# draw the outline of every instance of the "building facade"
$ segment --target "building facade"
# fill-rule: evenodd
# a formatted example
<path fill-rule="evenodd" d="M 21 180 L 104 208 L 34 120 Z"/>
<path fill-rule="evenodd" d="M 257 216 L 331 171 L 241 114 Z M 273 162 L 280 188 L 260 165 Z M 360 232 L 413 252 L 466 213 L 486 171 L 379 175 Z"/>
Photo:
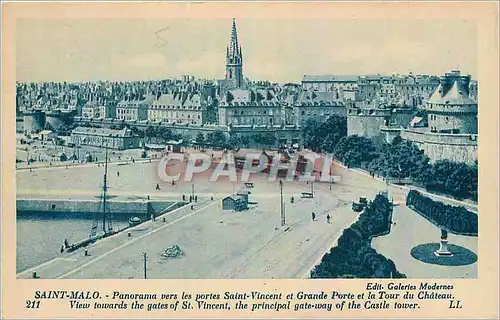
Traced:
<path fill-rule="evenodd" d="M 429 130 L 432 132 L 460 134 L 458 133 L 477 134 L 477 120 L 478 106 L 476 101 L 472 99 L 469 95 L 470 76 L 461 75 L 459 71 L 455 70 L 440 77 L 440 84 L 428 101 L 425 107 L 428 115 Z"/>
<path fill-rule="evenodd" d="M 279 127 L 284 124 L 284 110 L 274 91 L 270 89 L 235 89 L 226 91 L 219 104 L 219 123 L 224 126 L 246 126 L 250 127 L 254 126 L 263 127 Z"/>
<path fill-rule="evenodd" d="M 334 91 L 303 91 L 294 95 L 297 98 L 293 102 L 293 109 L 292 114 L 293 124 L 300 126 L 304 125 L 311 119 L 319 120 L 327 118 L 332 115 L 337 115 L 345 117 L 347 114 L 347 110 L 344 102 L 339 99 L 339 94 Z"/>
<path fill-rule="evenodd" d="M 120 150 L 138 148 L 140 147 L 140 137 L 132 134 L 131 130 L 127 128 L 121 130 L 117 130 L 105 128 L 81 127 L 76 127 L 71 134 L 71 142 L 78 146 L 83 145 L 98 147 L 107 147 L 111 149 L 115 149 Z"/>
<path fill-rule="evenodd" d="M 178 124 L 187 124 L 200 125 L 207 122 L 209 110 L 208 106 L 213 104 L 212 98 L 209 96 L 205 98 L 201 93 L 189 92 L 173 92 L 175 93 L 164 94 L 152 103 L 148 111 L 148 120 L 154 122 L 159 122 L 163 121 Z"/>
<path fill-rule="evenodd" d="M 123 100 L 119 102 L 116 108 L 116 119 L 120 120 L 131 121 L 142 121 L 148 119 L 148 110 L 153 102 L 155 96 L 149 95 L 145 97 L 138 97 L 130 98 L 128 97 Z"/>
<path fill-rule="evenodd" d="M 103 119 L 114 118 L 116 114 L 116 104 L 112 102 L 94 101 L 88 101 L 82 109 L 82 117 L 86 119 Z"/>
<path fill-rule="evenodd" d="M 339 76 L 333 75 L 304 75 L 302 81 L 302 90 L 325 91 L 329 91 L 336 92 L 344 90 L 356 90 L 358 87 L 358 76 L 340 75 Z"/>

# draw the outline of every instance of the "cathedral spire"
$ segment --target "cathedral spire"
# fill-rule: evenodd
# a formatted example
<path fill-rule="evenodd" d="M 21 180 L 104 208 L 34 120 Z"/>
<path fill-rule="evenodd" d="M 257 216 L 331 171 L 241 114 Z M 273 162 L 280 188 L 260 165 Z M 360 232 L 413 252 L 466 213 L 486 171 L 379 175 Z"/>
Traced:
<path fill-rule="evenodd" d="M 229 44 L 227 48 L 226 57 L 226 81 L 231 87 L 236 88 L 240 88 L 243 83 L 243 77 L 242 66 L 243 62 L 242 55 L 242 51 L 241 47 L 238 42 L 238 37 L 236 23 L 235 19 L 233 17 L 232 24 L 231 35 Z"/>
<path fill-rule="evenodd" d="M 236 23 L 234 17 L 232 23 L 232 28 L 230 41 L 229 46 L 229 56 L 234 57 L 234 56 L 239 54 L 238 50 L 239 48 L 237 30 Z"/>

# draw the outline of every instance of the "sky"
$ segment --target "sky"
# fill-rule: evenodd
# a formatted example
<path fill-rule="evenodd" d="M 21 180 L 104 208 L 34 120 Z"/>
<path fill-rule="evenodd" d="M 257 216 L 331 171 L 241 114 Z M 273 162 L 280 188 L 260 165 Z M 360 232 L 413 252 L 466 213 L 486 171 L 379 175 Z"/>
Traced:
<path fill-rule="evenodd" d="M 477 27 L 473 20 L 379 20 L 257 19 L 237 19 L 238 36 L 243 53 L 243 74 L 252 80 L 266 80 L 283 83 L 290 82 L 299 83 L 305 74 L 359 75 L 364 74 L 429 74 L 440 75 L 457 68 L 477 79 Z M 225 72 L 225 55 L 231 32 L 232 19 L 19 19 L 16 23 L 17 49 L 17 81 L 62 81 L 73 82 L 99 80 L 124 81 L 162 79 L 192 75 L 198 78 L 223 79 Z"/>

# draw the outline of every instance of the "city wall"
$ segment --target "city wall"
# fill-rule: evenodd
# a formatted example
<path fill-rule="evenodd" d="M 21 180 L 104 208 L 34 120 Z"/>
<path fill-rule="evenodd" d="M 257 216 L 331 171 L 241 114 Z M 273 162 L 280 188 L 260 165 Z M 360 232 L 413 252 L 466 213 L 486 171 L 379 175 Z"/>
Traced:
<path fill-rule="evenodd" d="M 33 213 L 42 215 L 45 214 L 68 214 L 77 215 L 83 218 L 87 218 L 91 217 L 96 213 L 102 212 L 102 203 L 100 199 L 90 200 L 63 200 L 41 199 L 16 199 L 16 209 L 18 214 Z M 157 214 L 170 207 L 169 211 L 179 207 L 183 204 L 182 203 L 173 201 L 148 201 L 144 200 L 134 201 L 124 201 L 108 200 L 107 205 L 107 211 L 111 212 L 115 215 L 133 216 L 138 216 L 142 218 L 149 218 L 152 213 Z"/>
<path fill-rule="evenodd" d="M 422 132 L 410 130 L 401 130 L 401 138 L 415 142 L 424 153 L 430 158 L 431 162 L 447 159 L 454 162 L 462 162 L 472 164 L 477 160 L 477 150 L 478 144 L 477 135 L 471 134 L 448 134 L 440 133 Z"/>
<path fill-rule="evenodd" d="M 278 144 L 282 144 L 284 143 L 289 145 L 298 144 L 301 148 L 303 145 L 303 140 L 302 129 L 295 126 L 285 126 L 284 128 L 280 126 L 279 127 L 255 126 L 247 125 L 249 126 L 235 126 L 231 127 L 230 134 L 245 135 L 250 137 L 256 134 L 273 134 Z M 265 145 L 258 145 L 251 142 L 251 147 L 265 147 Z"/>
<path fill-rule="evenodd" d="M 383 142 L 384 136 L 380 130 L 381 125 L 385 124 L 385 117 L 376 115 L 348 115 L 347 119 L 348 123 L 348 135 L 354 135 L 363 136 L 371 138 L 375 141 L 379 142 Z"/>
<path fill-rule="evenodd" d="M 205 135 L 211 132 L 217 131 L 221 131 L 228 137 L 229 135 L 227 127 L 223 126 L 213 125 L 209 125 L 177 124 L 175 125 L 167 123 L 162 123 L 134 121 L 106 120 L 94 119 L 96 120 L 85 119 L 79 118 L 75 120 L 75 124 L 83 126 L 94 125 L 98 125 L 104 128 L 109 128 L 113 126 L 127 125 L 135 127 L 143 131 L 149 126 L 156 127 L 162 126 L 171 130 L 173 134 L 191 135 L 194 140 L 197 134 L 201 132 Z"/>

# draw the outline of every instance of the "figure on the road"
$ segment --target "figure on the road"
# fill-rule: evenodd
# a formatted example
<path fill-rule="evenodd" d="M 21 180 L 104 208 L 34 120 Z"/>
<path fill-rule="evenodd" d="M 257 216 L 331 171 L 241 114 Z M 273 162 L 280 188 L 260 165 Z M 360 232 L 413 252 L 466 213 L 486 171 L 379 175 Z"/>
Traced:
<path fill-rule="evenodd" d="M 157 182 L 156 189 L 156 190 L 160 190 L 160 187 L 158 183 Z"/>
<path fill-rule="evenodd" d="M 182 196 L 182 200 L 185 201 L 185 198 L 186 200 L 184 193 Z"/>
<path fill-rule="evenodd" d="M 312 221 L 315 221 L 316 217 L 316 215 L 313 211 L 312 213 Z"/>
<path fill-rule="evenodd" d="M 120 175 L 119 171 L 117 171 L 117 177 L 121 176 Z"/>
<path fill-rule="evenodd" d="M 328 213 L 327 215 L 327 223 L 330 224 L 331 222 L 331 217 Z"/>

